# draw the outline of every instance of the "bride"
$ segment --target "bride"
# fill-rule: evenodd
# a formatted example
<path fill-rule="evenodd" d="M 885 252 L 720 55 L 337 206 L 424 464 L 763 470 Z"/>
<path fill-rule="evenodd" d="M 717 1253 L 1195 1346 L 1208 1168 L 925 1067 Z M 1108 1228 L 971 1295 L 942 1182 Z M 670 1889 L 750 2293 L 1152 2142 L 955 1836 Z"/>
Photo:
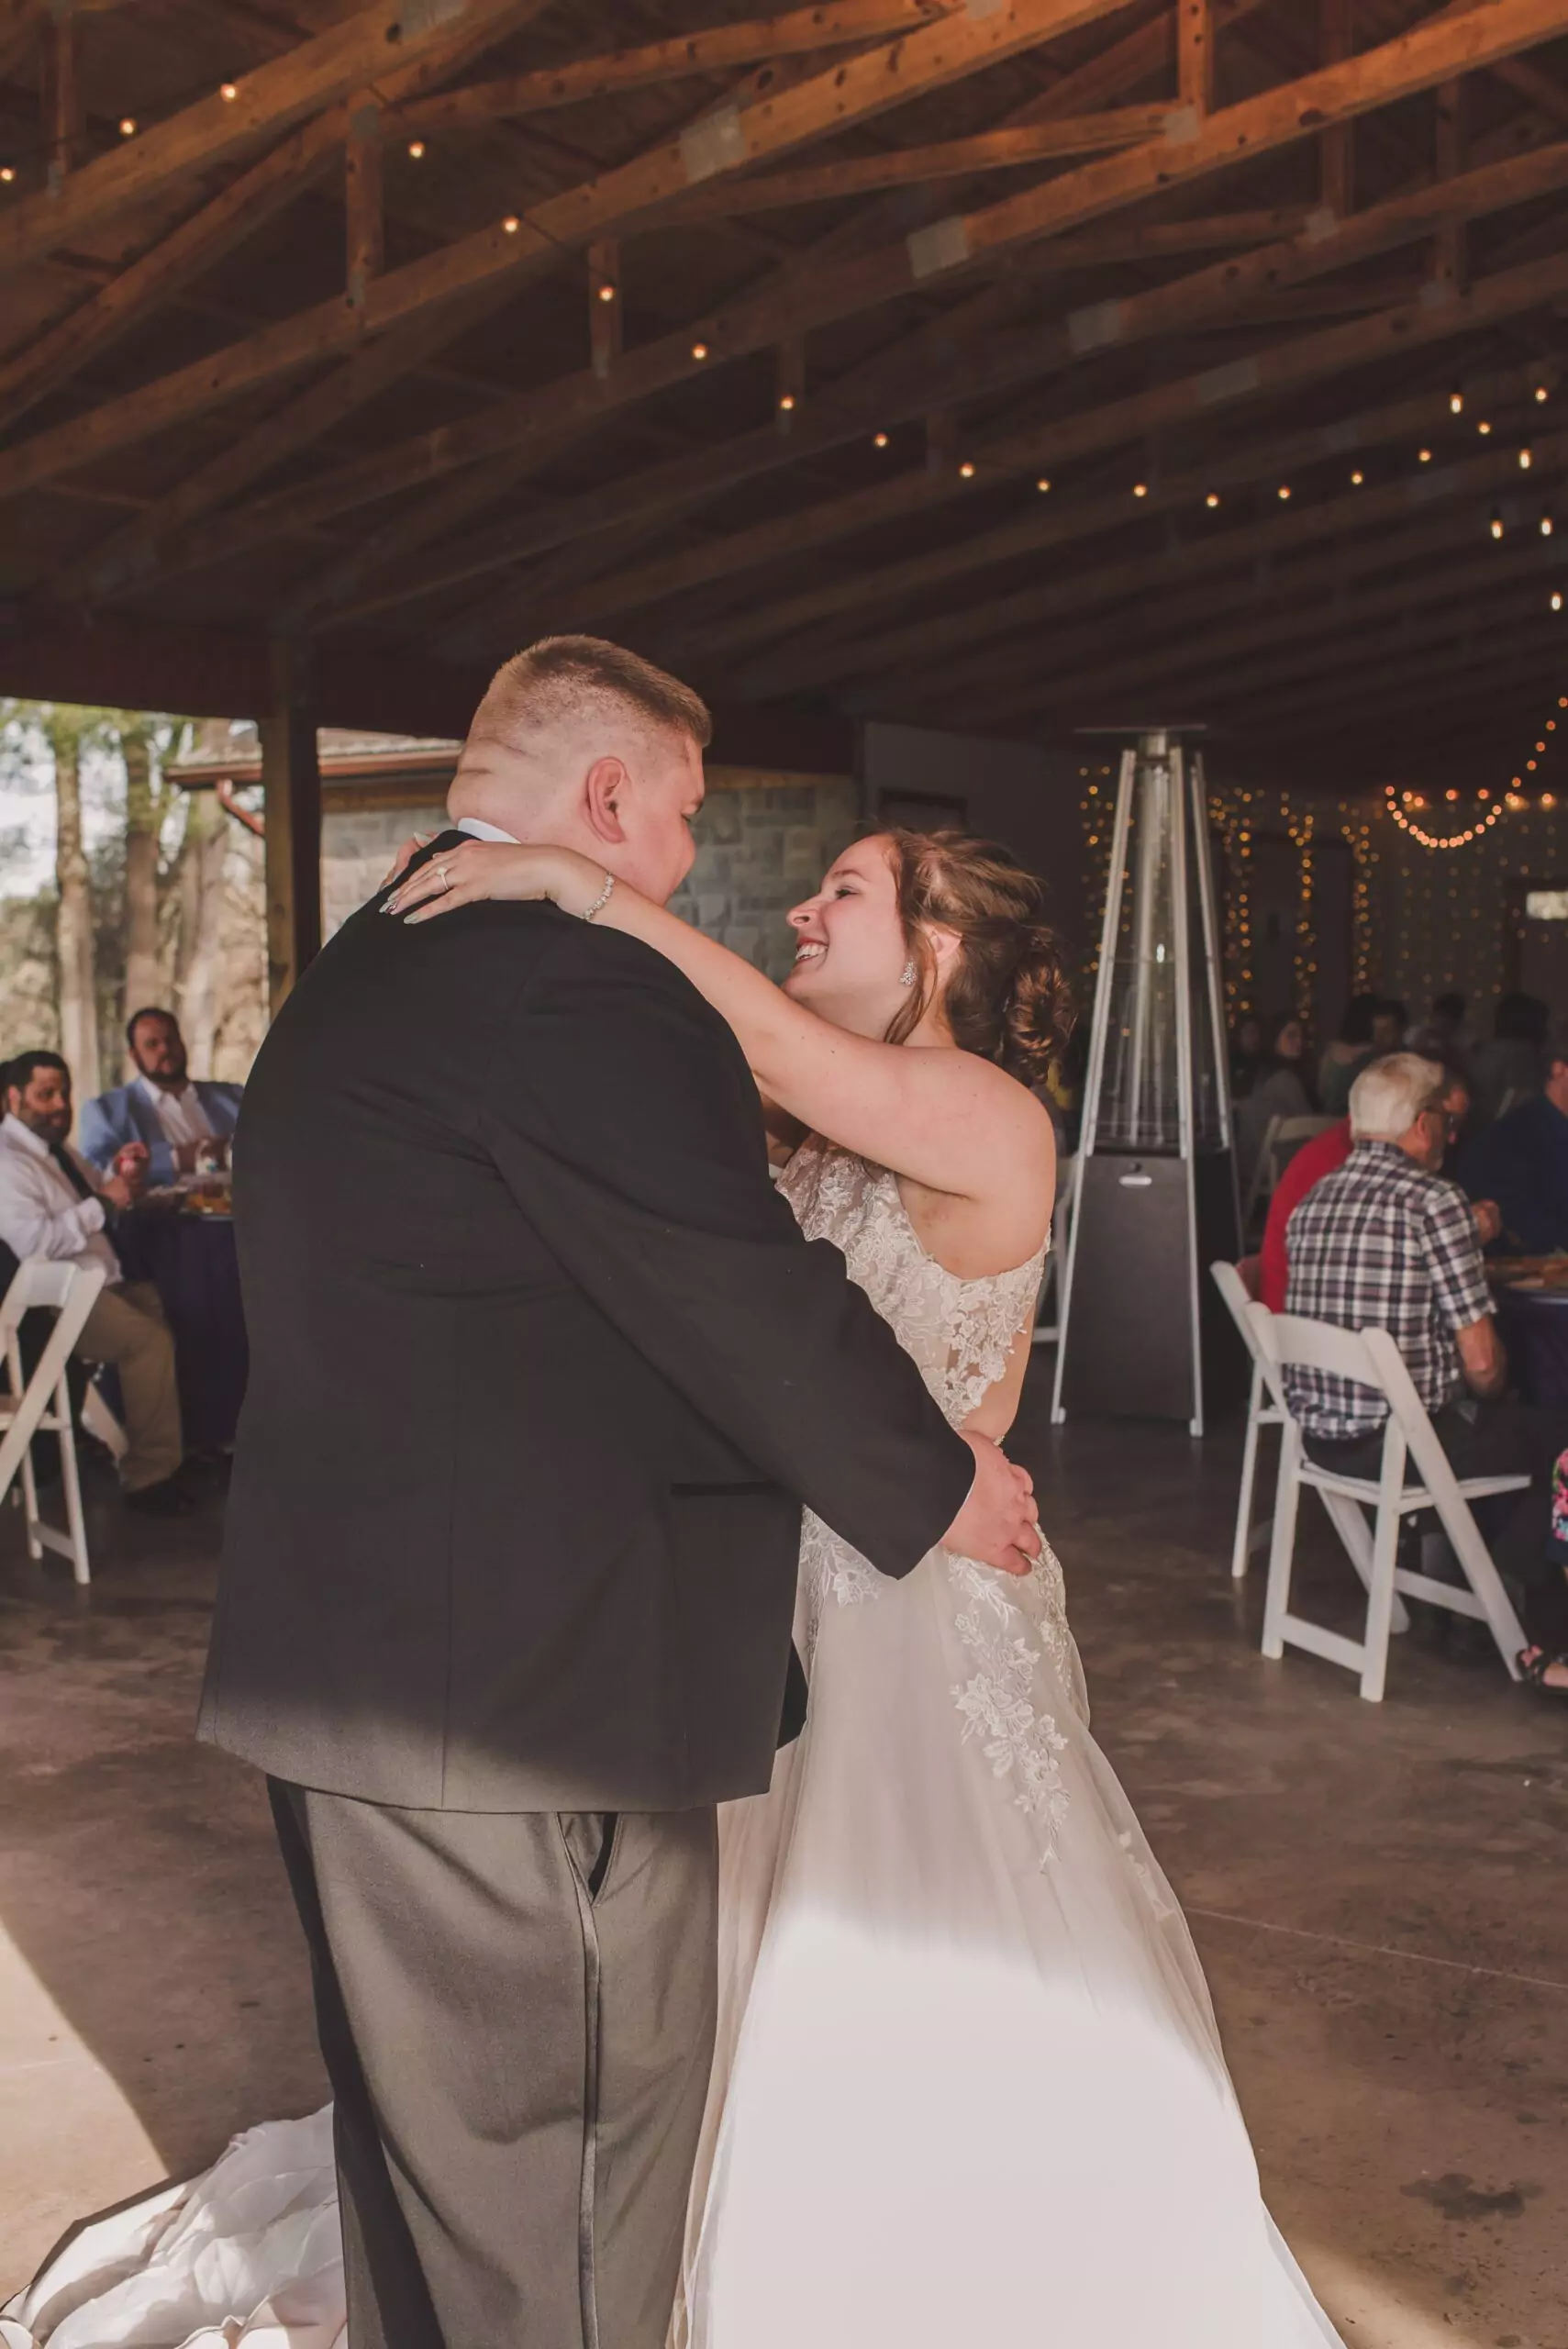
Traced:
<path fill-rule="evenodd" d="M 1054 1555 L 1021 1583 L 940 1551 L 893 1583 L 806 1515 L 795 1631 L 812 1689 L 806 1723 L 764 1795 L 722 1809 L 719 2031 L 673 2328 L 674 2349 L 938 2349 L 982 2338 L 1071 2349 L 1305 2349 L 1338 2340 L 1266 2213 L 1199 1965 L 1178 1908 L 1112 1772 L 1095 1744 Z M 1047 1237 L 1054 1164 L 1050 1120 L 1026 1087 L 1060 1038 L 1065 991 L 1037 885 L 1005 852 L 960 835 L 888 832 L 855 844 L 793 916 L 796 962 L 782 991 L 743 961 L 570 851 L 473 841 L 407 875 L 385 909 L 421 923 L 487 896 L 542 897 L 632 934 L 677 964 L 736 1030 L 781 1137 L 797 1141 L 780 1185 L 808 1236 L 833 1241 L 953 1420 L 1000 1439 L 1015 1417 Z M 330 2216 L 331 2153 L 318 2122 L 250 2132 L 204 2181 L 79 2237 L 58 2332 L 0 2322 L 0 2341 L 172 2344 L 216 2310 L 197 2274 L 222 2274 L 227 2306 L 252 2321 L 194 2338 L 327 2349 L 340 2337 L 340 2285 L 320 2222 Z"/>

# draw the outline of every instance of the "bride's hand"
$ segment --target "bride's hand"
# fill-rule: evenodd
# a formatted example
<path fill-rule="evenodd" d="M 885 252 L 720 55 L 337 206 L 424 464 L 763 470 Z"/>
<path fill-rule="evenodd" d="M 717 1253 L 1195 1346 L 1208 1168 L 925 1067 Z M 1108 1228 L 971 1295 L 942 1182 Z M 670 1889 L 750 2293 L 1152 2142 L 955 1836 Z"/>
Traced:
<path fill-rule="evenodd" d="M 517 901 L 550 899 L 574 915 L 581 915 L 601 896 L 605 884 L 605 869 L 574 852 L 562 848 L 471 841 L 426 863 L 401 883 L 384 905 L 385 914 L 403 917 L 411 926 L 467 905 L 492 898 Z"/>

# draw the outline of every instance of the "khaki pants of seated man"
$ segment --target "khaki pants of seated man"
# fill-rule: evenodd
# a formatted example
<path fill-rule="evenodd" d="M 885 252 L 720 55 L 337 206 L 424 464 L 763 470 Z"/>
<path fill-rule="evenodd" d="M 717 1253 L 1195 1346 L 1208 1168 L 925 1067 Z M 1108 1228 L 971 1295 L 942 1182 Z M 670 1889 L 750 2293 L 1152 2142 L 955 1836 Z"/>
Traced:
<path fill-rule="evenodd" d="M 128 1449 L 120 1463 L 120 1479 L 125 1491 L 135 1492 L 161 1482 L 179 1469 L 183 1453 L 172 1341 L 156 1286 L 147 1282 L 125 1282 L 102 1290 L 86 1320 L 76 1351 L 86 1362 L 112 1364 L 118 1373 Z"/>

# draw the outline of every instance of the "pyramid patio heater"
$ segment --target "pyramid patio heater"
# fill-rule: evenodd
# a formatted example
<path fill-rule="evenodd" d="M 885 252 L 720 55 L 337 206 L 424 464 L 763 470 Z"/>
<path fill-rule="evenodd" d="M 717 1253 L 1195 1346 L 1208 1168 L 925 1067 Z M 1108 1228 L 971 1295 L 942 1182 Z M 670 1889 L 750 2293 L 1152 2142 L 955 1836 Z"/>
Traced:
<path fill-rule="evenodd" d="M 1185 1419 L 1193 1435 L 1236 1383 L 1240 1363 L 1222 1299 L 1206 1270 L 1212 1260 L 1238 1256 L 1240 1230 L 1203 763 L 1173 729 L 1145 729 L 1121 761 L 1084 1100 L 1076 1202 L 1063 1273 L 1052 1419 L 1090 1414 Z"/>

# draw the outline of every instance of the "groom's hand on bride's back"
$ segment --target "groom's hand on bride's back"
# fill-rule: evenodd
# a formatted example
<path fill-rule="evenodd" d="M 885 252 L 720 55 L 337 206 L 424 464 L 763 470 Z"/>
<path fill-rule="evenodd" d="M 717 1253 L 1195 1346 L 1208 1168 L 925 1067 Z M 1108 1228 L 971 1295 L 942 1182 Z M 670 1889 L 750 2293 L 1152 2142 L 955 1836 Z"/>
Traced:
<path fill-rule="evenodd" d="M 991 1440 L 964 1432 L 964 1439 L 974 1454 L 977 1470 L 965 1504 L 943 1538 L 942 1547 L 1017 1575 L 1028 1574 L 1039 1561 L 1041 1539 L 1031 1478 L 1006 1457 Z"/>

